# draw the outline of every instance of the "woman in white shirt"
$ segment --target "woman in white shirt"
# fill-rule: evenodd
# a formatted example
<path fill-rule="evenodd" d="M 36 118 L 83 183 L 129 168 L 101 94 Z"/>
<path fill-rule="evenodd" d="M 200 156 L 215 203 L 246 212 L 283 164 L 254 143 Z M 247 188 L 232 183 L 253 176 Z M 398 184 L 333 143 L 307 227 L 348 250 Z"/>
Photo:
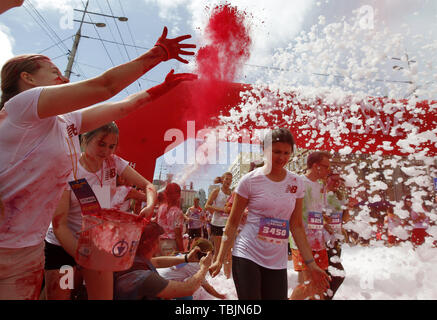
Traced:
<path fill-rule="evenodd" d="M 212 213 L 211 226 L 211 236 L 214 246 L 214 255 L 213 262 L 217 259 L 218 250 L 219 250 L 223 233 L 230 213 L 225 211 L 226 203 L 231 194 L 230 186 L 233 178 L 232 173 L 226 172 L 220 177 L 216 177 L 214 181 L 215 184 L 222 184 L 222 186 L 212 191 L 206 204 L 205 205 L 205 209 Z M 230 253 L 225 256 L 225 273 L 229 279 L 230 274 L 230 262 L 231 258 Z"/>
<path fill-rule="evenodd" d="M 164 83 L 144 91 L 134 94 L 119 102 L 109 102 L 81 111 L 77 111 L 108 99 L 115 95 L 162 61 L 173 59 L 188 63 L 179 56 L 186 54 L 193 55 L 193 52 L 184 51 L 185 47 L 194 49 L 195 45 L 179 43 L 191 36 L 184 36 L 173 39 L 167 39 L 167 27 L 154 47 L 144 54 L 129 62 L 113 68 L 94 78 L 70 84 L 48 57 L 41 55 L 23 55 L 12 58 L 3 65 L 1 73 L 0 128 L 0 195 L 4 208 L 0 221 L 0 299 L 37 299 L 39 296 L 44 267 L 43 240 L 72 168 L 71 156 L 79 152 L 77 135 L 90 131 L 114 120 L 119 119 L 164 94 L 182 81 L 195 79 L 195 75 L 169 73 Z"/>
<path fill-rule="evenodd" d="M 265 165 L 245 175 L 239 183 L 236 189 L 236 195 L 226 227 L 217 260 L 210 268 L 210 272 L 213 277 L 219 273 L 226 253 L 233 247 L 232 266 L 233 279 L 236 287 L 238 298 L 242 300 L 276 299 L 287 300 L 287 277 L 288 243 L 289 230 L 291 232 L 309 268 L 312 272 L 312 285 L 325 287 L 329 286 L 327 274 L 316 265 L 307 241 L 302 221 L 302 203 L 304 188 L 300 177 L 288 171 L 284 167 L 288 162 L 293 151 L 294 141 L 292 134 L 288 129 L 281 128 L 274 130 L 266 136 L 263 142 Z M 243 213 L 246 206 L 248 210 L 247 221 L 234 243 L 236 232 Z"/>
<path fill-rule="evenodd" d="M 159 245 L 161 255 L 171 255 L 177 252 L 183 252 L 184 250 L 183 236 L 184 222 L 184 216 L 181 207 L 181 187 L 176 183 L 168 183 L 165 189 L 165 197 L 166 201 L 159 207 L 157 215 L 157 223 L 164 229 L 164 233 L 160 237 Z"/>
<path fill-rule="evenodd" d="M 70 180 L 85 178 L 93 190 L 102 208 L 112 208 L 114 195 L 116 194 L 116 180 L 118 175 L 129 184 L 135 185 L 147 194 L 147 206 L 139 213 L 146 218 L 152 215 L 156 197 L 156 191 L 154 186 L 128 165 L 128 162 L 114 154 L 118 141 L 118 129 L 115 123 L 111 123 L 87 133 L 82 136 L 82 143 L 84 151 L 76 164 L 77 170 L 70 176 Z M 54 300 L 70 299 L 70 289 L 60 288 L 61 278 L 65 275 L 60 270 L 62 266 L 68 265 L 73 268 L 77 266 L 74 260 L 78 246 L 78 240 L 82 226 L 82 216 L 81 207 L 78 200 L 69 186 L 64 191 L 54 215 L 53 220 L 45 239 L 45 269 L 46 295 L 47 299 Z M 107 271 L 91 270 L 81 266 L 81 271 L 85 280 L 89 300 L 111 300 L 113 296 L 113 273 Z"/>

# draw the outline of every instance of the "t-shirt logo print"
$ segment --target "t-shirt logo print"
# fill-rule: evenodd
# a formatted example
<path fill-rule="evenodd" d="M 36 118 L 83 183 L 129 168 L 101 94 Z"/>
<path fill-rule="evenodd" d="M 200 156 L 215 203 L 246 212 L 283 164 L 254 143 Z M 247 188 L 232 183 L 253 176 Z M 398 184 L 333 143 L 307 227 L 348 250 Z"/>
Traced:
<path fill-rule="evenodd" d="M 126 254 L 128 247 L 128 243 L 124 240 L 122 240 L 118 242 L 113 246 L 112 252 L 115 257 L 122 257 Z"/>
<path fill-rule="evenodd" d="M 287 185 L 286 192 L 287 193 L 296 193 L 297 191 L 297 186 L 295 186 Z"/>
<path fill-rule="evenodd" d="M 78 135 L 78 131 L 74 124 L 70 124 L 72 125 L 67 126 L 67 133 L 70 139 L 71 138 L 74 136 L 77 136 Z"/>
<path fill-rule="evenodd" d="M 116 172 L 115 168 L 112 168 L 108 170 L 105 170 L 105 180 L 108 180 L 114 178 L 116 176 Z"/>

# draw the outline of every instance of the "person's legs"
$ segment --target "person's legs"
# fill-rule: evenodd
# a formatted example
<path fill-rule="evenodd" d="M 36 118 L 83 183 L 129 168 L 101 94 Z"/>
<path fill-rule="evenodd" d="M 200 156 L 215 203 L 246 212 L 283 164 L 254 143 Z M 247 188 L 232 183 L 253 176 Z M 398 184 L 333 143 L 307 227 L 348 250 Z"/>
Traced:
<path fill-rule="evenodd" d="M 235 286 L 237 294 L 239 300 L 262 300 L 261 289 L 261 272 L 259 266 L 253 262 L 247 259 L 239 257 L 232 256 L 232 273 Z"/>
<path fill-rule="evenodd" d="M 44 243 L 35 246 L 15 249 L 5 248 L 0 248 L 0 300 L 37 300 L 40 295 L 44 272 Z"/>
<path fill-rule="evenodd" d="M 71 293 L 74 286 L 74 278 L 76 274 L 76 269 L 75 267 L 76 263 L 73 257 L 72 257 L 64 250 L 62 246 L 52 244 L 46 241 L 44 250 L 45 258 L 45 287 L 44 289 L 47 300 L 67 300 L 71 299 Z M 66 266 L 70 267 L 73 273 L 71 279 L 67 269 L 65 272 L 61 268 Z M 67 281 L 71 281 L 71 283 L 66 283 L 65 278 L 67 276 Z M 61 286 L 61 281 L 65 284 L 62 288 Z"/>
<path fill-rule="evenodd" d="M 221 241 L 222 236 L 215 236 L 211 237 L 213 238 L 214 251 L 213 262 L 215 262 L 218 256 L 218 253 L 220 249 Z"/>
<path fill-rule="evenodd" d="M 225 227 L 222 227 L 211 225 L 211 232 L 212 240 L 214 248 L 213 263 L 215 262 L 218 256 L 219 250 L 220 250 L 221 240 L 223 233 L 223 228 Z"/>
<path fill-rule="evenodd" d="M 61 278 L 65 275 L 58 269 L 54 269 L 52 270 L 45 270 L 45 292 L 47 300 L 70 300 L 71 296 L 71 290 L 67 288 L 65 289 L 61 288 L 60 284 L 61 282 Z"/>
<path fill-rule="evenodd" d="M 323 292 L 319 292 L 315 290 L 313 286 L 309 285 L 309 284 L 312 280 L 310 272 L 306 270 L 301 271 L 301 272 L 303 280 L 303 283 L 295 287 L 290 298 L 290 300 L 308 300 L 306 299 L 315 300 L 324 300 L 325 296 Z"/>
<path fill-rule="evenodd" d="M 304 263 L 303 259 L 298 250 L 292 250 L 293 260 L 295 270 L 299 272 L 298 280 L 299 284 L 294 289 L 290 297 L 290 300 L 304 300 L 309 299 L 324 300 L 326 297 L 326 292 L 320 291 L 316 291 L 310 283 L 312 280 L 311 274 L 307 269 Z M 316 263 L 321 269 L 326 270 L 329 264 L 328 261 L 328 257 L 326 249 L 319 251 L 313 251 L 313 256 Z"/>
<path fill-rule="evenodd" d="M 298 275 L 298 282 L 299 284 L 303 284 L 303 276 L 302 271 L 297 271 Z"/>
<path fill-rule="evenodd" d="M 287 269 L 274 270 L 262 267 L 260 267 L 262 271 L 261 272 L 261 288 L 262 300 L 287 300 L 288 288 L 287 273 Z"/>
<path fill-rule="evenodd" d="M 82 268 L 82 272 L 86 285 L 87 290 L 88 300 L 113 300 L 113 272 L 109 271 L 101 271 L 93 270 Z"/>

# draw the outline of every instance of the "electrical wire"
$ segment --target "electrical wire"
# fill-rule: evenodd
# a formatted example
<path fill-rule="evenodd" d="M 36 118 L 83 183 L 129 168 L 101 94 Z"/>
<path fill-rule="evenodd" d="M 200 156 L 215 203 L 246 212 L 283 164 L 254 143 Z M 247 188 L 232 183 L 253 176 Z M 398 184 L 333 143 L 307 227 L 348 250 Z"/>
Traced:
<path fill-rule="evenodd" d="M 49 47 L 38 52 L 38 54 L 40 54 L 46 51 L 47 51 L 52 48 L 56 46 L 62 42 L 65 42 L 66 41 L 72 38 L 74 38 L 74 35 L 73 35 L 71 36 L 70 36 L 62 40 L 61 41 L 61 42 L 58 42 L 54 44 Z"/>
<path fill-rule="evenodd" d="M 114 41 L 113 43 L 117 44 L 117 48 L 119 52 L 121 59 L 121 61 L 124 61 L 124 57 L 121 48 L 119 47 L 123 45 L 116 42 L 116 38 L 113 32 L 112 27 L 111 27 L 107 17 L 105 16 L 103 16 L 107 26 L 108 27 L 112 37 Z M 101 13 L 103 13 L 103 10 L 100 4 L 100 1 L 96 0 L 96 2 L 99 7 Z"/>
<path fill-rule="evenodd" d="M 115 15 L 109 2 L 109 0 L 106 0 L 106 2 L 110 10 L 111 14 L 112 15 L 117 29 L 124 48 L 127 56 L 130 62 L 130 60 L 132 60 L 127 49 L 127 47 L 122 35 L 122 34 L 118 25 L 117 20 L 115 17 Z M 142 91 L 141 84 L 138 82 L 140 81 L 136 81 L 138 85 L 140 91 L 141 89 Z"/>
<path fill-rule="evenodd" d="M 23 4 L 23 8 L 24 7 L 26 11 L 31 17 L 41 28 L 46 34 L 55 46 L 57 46 L 60 51 L 64 54 L 65 54 L 65 52 L 69 53 L 68 47 L 67 49 L 62 48 L 60 45 L 63 41 L 58 41 L 54 39 L 52 34 L 48 31 L 47 26 L 47 24 L 37 18 L 38 16 L 35 12 L 36 8 L 32 14 L 32 11 L 27 2 Z"/>
<path fill-rule="evenodd" d="M 128 29 L 129 32 L 131 37 L 132 43 L 135 48 L 137 56 L 138 55 L 139 55 L 138 49 L 136 49 L 141 47 L 137 47 L 136 44 L 135 40 L 133 36 L 133 34 L 130 27 L 129 21 L 126 21 Z M 118 0 L 123 16 L 127 17 L 126 16 L 122 3 L 120 0 Z"/>

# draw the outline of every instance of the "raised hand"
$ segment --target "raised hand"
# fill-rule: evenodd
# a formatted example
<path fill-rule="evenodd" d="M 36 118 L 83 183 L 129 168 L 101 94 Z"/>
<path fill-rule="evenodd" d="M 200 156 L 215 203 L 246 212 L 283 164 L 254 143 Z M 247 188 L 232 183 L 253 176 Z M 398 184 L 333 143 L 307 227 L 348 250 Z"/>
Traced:
<path fill-rule="evenodd" d="M 173 68 L 167 75 L 164 82 L 161 84 L 151 88 L 146 91 L 150 94 L 150 99 L 153 100 L 163 95 L 169 91 L 180 83 L 184 81 L 190 81 L 195 80 L 199 77 L 196 74 L 186 73 L 175 74 Z"/>
<path fill-rule="evenodd" d="M 170 60 L 171 59 L 175 59 L 183 63 L 188 63 L 188 61 L 179 56 L 182 55 L 194 55 L 194 52 L 182 50 L 185 49 L 192 48 L 196 48 L 196 45 L 192 44 L 181 44 L 180 42 L 187 39 L 191 38 L 191 35 L 186 35 L 182 36 L 172 39 L 167 39 L 168 30 L 167 27 L 164 27 L 163 32 L 159 39 L 156 42 L 155 46 L 159 46 L 163 48 L 167 53 L 167 57 L 164 61 Z"/>

